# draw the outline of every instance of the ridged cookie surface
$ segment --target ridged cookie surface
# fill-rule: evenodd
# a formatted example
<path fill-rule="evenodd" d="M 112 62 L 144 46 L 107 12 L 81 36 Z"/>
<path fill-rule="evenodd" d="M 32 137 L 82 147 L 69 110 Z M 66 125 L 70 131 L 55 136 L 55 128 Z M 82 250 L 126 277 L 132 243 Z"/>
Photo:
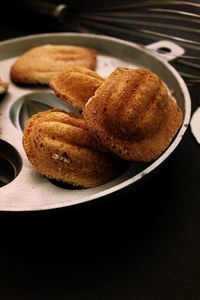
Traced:
<path fill-rule="evenodd" d="M 90 134 L 86 128 L 84 120 L 81 116 L 73 115 L 57 109 L 47 111 L 35 114 L 28 120 L 24 130 L 23 139 L 23 144 L 27 157 L 32 164 L 38 171 L 40 173 L 51 179 L 62 181 L 76 186 L 87 187 L 92 187 L 106 183 L 119 175 L 122 171 L 122 161 L 105 152 L 105 150 Z"/>
<path fill-rule="evenodd" d="M 147 162 L 154 160 L 168 147 L 174 136 L 181 125 L 183 120 L 183 113 L 169 94 L 165 86 L 157 75 L 145 69 L 139 69 L 117 68 L 104 82 L 97 90 L 94 96 L 90 98 L 85 107 L 83 114 L 85 120 L 88 128 L 92 134 L 98 137 L 101 143 L 111 151 L 118 155 L 125 160 L 131 160 Z"/>
<path fill-rule="evenodd" d="M 91 96 L 93 96 L 97 88 L 103 83 L 104 79 L 95 72 L 86 68 L 82 67 L 74 66 L 76 67 L 69 68 L 53 77 L 50 81 L 49 84 L 52 89 L 58 97 L 62 99 L 69 104 L 78 109 L 82 111 L 86 103 Z"/>
<path fill-rule="evenodd" d="M 91 48 L 67 45 L 44 45 L 32 48 L 19 57 L 15 62 L 11 68 L 11 78 L 14 82 L 22 84 L 48 84 L 51 77 L 69 67 L 76 66 L 82 66 L 94 70 L 96 66 L 96 50 Z"/>

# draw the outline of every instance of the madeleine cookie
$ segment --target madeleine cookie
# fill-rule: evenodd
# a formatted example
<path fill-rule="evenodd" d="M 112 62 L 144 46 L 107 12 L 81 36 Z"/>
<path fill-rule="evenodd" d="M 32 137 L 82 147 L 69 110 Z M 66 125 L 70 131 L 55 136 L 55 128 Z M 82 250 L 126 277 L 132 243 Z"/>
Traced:
<path fill-rule="evenodd" d="M 91 96 L 93 96 L 97 88 L 103 83 L 104 79 L 95 72 L 86 68 L 77 66 L 67 69 L 61 73 L 58 74 L 51 79 L 49 83 L 50 86 L 58 97 L 62 99 L 69 104 L 78 109 L 82 111 L 86 103 Z"/>
<path fill-rule="evenodd" d="M 82 66 L 94 70 L 96 66 L 96 50 L 91 48 L 67 45 L 44 45 L 32 48 L 19 57 L 15 62 L 11 68 L 11 78 L 14 82 L 22 84 L 48 84 L 50 78 L 60 72 L 64 71 L 66 68 L 74 66 Z"/>
<path fill-rule="evenodd" d="M 147 162 L 154 160 L 167 148 L 181 125 L 183 120 L 183 113 L 169 94 L 165 86 L 157 75 L 145 69 L 139 69 L 117 68 L 104 82 L 97 90 L 94 96 L 90 98 L 85 107 L 83 113 L 87 126 L 91 133 L 97 137 L 101 143 L 111 151 L 118 155 L 125 160 L 131 160 Z"/>
<path fill-rule="evenodd" d="M 27 157 L 32 164 L 38 171 L 40 173 L 51 179 L 62 181 L 76 186 L 87 187 L 92 187 L 106 183 L 119 175 L 122 171 L 124 164 L 121 160 L 105 152 L 105 149 L 90 134 L 85 125 L 85 121 L 81 116 L 70 114 L 58 109 L 54 109 L 45 112 L 41 112 L 34 115 L 28 120 L 24 130 L 23 139 L 23 144 Z"/>
<path fill-rule="evenodd" d="M 0 95 L 2 95 L 6 93 L 8 91 L 9 83 L 0 79 Z"/>

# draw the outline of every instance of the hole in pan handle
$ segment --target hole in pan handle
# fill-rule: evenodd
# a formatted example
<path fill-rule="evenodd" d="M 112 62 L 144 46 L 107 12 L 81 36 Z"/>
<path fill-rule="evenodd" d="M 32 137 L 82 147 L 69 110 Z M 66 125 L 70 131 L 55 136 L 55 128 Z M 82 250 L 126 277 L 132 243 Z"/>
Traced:
<path fill-rule="evenodd" d="M 185 51 L 184 48 L 181 47 L 175 43 L 172 42 L 167 40 L 163 40 L 147 45 L 145 48 L 154 52 L 156 56 L 158 56 L 168 62 L 173 60 L 183 55 L 184 55 Z"/>

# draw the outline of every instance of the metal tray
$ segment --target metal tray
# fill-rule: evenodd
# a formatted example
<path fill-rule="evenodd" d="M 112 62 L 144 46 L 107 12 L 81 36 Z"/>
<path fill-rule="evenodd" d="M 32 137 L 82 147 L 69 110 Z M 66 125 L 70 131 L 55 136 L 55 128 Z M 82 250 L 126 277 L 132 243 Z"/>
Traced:
<path fill-rule="evenodd" d="M 4 80 L 10 81 L 9 74 L 11 66 L 17 57 L 32 47 L 44 44 L 65 44 L 78 45 L 97 48 L 98 52 L 97 72 L 104 77 L 108 75 L 118 66 L 139 67 L 144 67 L 149 69 L 158 74 L 166 84 L 184 113 L 184 120 L 183 124 L 175 138 L 166 151 L 155 161 L 150 164 L 132 163 L 125 173 L 114 180 L 108 183 L 95 188 L 83 189 L 75 189 L 69 186 L 61 187 L 55 184 L 39 174 L 32 166 L 27 159 L 22 146 L 22 133 L 24 124 L 27 118 L 36 112 L 53 107 L 57 107 L 70 111 L 74 109 L 64 103 L 61 99 L 56 98 L 51 90 L 47 88 L 37 87 L 20 87 L 10 82 L 9 91 L 0 103 L 0 182 L 2 186 L 0 188 L 0 211 L 29 211 L 49 209 L 69 206 L 94 200 L 103 197 L 117 196 L 119 191 L 123 192 L 128 188 L 135 186 L 140 180 L 149 175 L 159 167 L 175 149 L 181 140 L 188 126 L 191 112 L 191 103 L 189 94 L 186 86 L 184 82 L 177 72 L 167 61 L 174 59 L 179 55 L 183 54 L 184 50 L 168 41 L 163 41 L 150 45 L 145 48 L 129 42 L 114 38 L 104 36 L 89 34 L 67 33 L 54 33 L 29 36 L 5 41 L 0 43 L 0 77 Z M 157 55 L 161 48 L 163 49 L 168 48 L 168 53 Z"/>

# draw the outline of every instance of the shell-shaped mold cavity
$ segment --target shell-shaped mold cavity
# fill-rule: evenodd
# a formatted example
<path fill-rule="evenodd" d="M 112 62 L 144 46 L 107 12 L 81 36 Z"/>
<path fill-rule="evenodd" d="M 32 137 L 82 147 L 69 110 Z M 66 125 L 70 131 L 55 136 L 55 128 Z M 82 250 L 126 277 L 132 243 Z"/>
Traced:
<path fill-rule="evenodd" d="M 39 112 L 45 111 L 53 108 L 57 108 L 62 109 L 68 112 L 79 113 L 79 111 L 71 106 L 67 104 L 62 100 L 55 96 L 53 93 L 49 92 L 33 92 L 24 95 L 18 98 L 11 107 L 10 112 L 10 117 L 11 121 L 15 127 L 22 131 L 23 131 L 26 121 L 33 115 Z"/>

